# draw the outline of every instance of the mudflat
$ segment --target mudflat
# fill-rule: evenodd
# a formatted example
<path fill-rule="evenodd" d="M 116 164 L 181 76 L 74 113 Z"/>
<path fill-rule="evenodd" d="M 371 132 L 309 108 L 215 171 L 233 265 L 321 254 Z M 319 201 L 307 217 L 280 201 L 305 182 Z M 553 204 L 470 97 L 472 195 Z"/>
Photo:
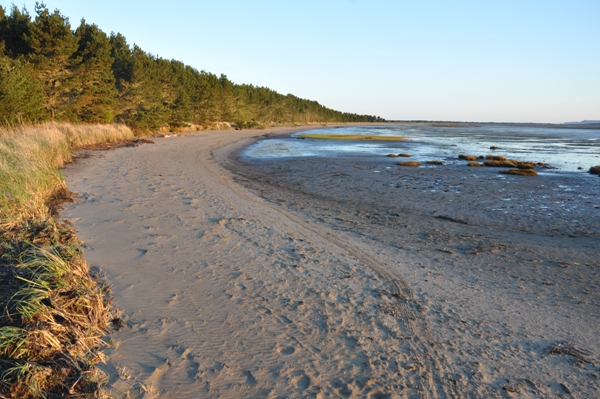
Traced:
<path fill-rule="evenodd" d="M 441 166 L 403 168 L 387 158 L 290 159 L 283 161 L 251 161 L 239 155 L 240 150 L 263 134 L 284 133 L 288 130 L 211 132 L 155 140 L 155 144 L 95 153 L 64 171 L 70 188 L 80 196 L 61 213 L 76 225 L 89 263 L 111 284 L 124 327 L 113 334 L 107 366 L 110 390 L 135 397 L 197 398 L 286 397 L 429 398 L 460 397 L 596 397 L 600 395 L 600 211 L 597 199 L 600 179 L 588 178 L 502 176 L 490 168 L 445 168 Z"/>

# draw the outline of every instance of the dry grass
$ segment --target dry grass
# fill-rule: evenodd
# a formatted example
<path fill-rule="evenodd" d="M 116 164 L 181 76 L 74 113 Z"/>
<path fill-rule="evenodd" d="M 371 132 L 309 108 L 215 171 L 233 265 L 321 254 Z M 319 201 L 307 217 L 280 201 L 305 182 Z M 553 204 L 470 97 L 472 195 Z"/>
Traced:
<path fill-rule="evenodd" d="M 413 161 L 405 161 L 403 162 L 398 162 L 397 165 L 404 166 L 413 167 L 420 166 L 421 164 L 421 162 Z"/>
<path fill-rule="evenodd" d="M 42 125 L 7 127 L 0 129 L 0 255 L 2 278 L 0 282 L 2 313 L 0 317 L 0 397 L 30 398 L 45 397 L 102 397 L 103 374 L 93 365 L 103 360 L 99 348 L 103 346 L 101 339 L 108 327 L 109 312 L 106 291 L 89 274 L 76 238 L 71 228 L 54 220 L 48 204 L 69 194 L 59 169 L 72 160 L 72 150 L 83 147 L 134 139 L 133 133 L 126 126 L 104 125 L 81 125 L 47 123 Z"/>
<path fill-rule="evenodd" d="M 55 193 L 66 188 L 58 169 L 72 161 L 71 151 L 80 147 L 105 142 L 115 142 L 134 138 L 133 133 L 128 127 L 117 125 L 77 125 L 49 123 L 33 126 L 20 126 L 0 129 L 0 202 L 1 218 L 11 220 L 22 217 L 47 217 L 45 202 Z"/>

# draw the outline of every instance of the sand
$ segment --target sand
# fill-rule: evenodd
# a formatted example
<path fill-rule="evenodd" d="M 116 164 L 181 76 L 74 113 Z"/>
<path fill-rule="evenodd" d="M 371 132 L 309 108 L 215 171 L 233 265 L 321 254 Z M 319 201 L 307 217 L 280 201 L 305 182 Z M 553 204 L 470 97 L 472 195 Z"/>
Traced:
<path fill-rule="evenodd" d="M 600 265 L 598 179 L 564 180 L 548 176 L 528 177 L 499 175 L 493 168 L 444 169 L 443 165 L 402 169 L 390 158 L 322 159 L 249 162 L 236 153 L 264 133 L 284 133 L 272 130 L 204 133 L 155 140 L 155 144 L 95 153 L 64 170 L 70 189 L 79 193 L 77 202 L 65 206 L 62 216 L 72 220 L 85 244 L 85 257 L 112 287 L 125 326 L 112 337 L 106 369 L 114 393 L 146 398 L 253 397 L 278 398 L 333 397 L 410 398 L 479 397 L 600 397 Z"/>

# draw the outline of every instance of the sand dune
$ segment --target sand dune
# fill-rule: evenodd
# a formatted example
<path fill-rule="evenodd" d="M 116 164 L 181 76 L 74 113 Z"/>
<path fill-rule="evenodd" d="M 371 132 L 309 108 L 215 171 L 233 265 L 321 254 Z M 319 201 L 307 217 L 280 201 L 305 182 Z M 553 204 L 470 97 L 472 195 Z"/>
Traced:
<path fill-rule="evenodd" d="M 502 262 L 502 268 L 519 264 L 518 252 L 542 259 L 544 254 L 534 252 L 538 242 L 508 250 L 508 240 L 501 234 L 480 242 L 482 256 L 447 260 L 459 251 L 449 246 L 450 237 L 466 237 L 471 226 L 408 213 L 402 226 L 420 224 L 446 252 L 431 253 L 431 242 L 419 241 L 421 230 L 399 232 L 399 224 L 374 223 L 374 208 L 365 208 L 370 220 L 360 215 L 360 205 L 294 188 L 296 183 L 269 183 L 270 177 L 231 156 L 261 132 L 246 131 L 204 133 L 156 140 L 155 144 L 98 153 L 69 167 L 65 172 L 70 189 L 79 193 L 79 199 L 62 213 L 77 226 L 79 237 L 85 241 L 86 258 L 111 284 L 126 327 L 114 334 L 106 370 L 110 376 L 109 387 L 117 394 L 128 393 L 133 397 L 190 398 L 210 397 L 229 398 L 252 397 L 277 398 L 333 397 L 408 398 L 479 397 L 594 397 L 600 390 L 597 346 L 599 321 L 597 244 L 587 240 L 577 260 L 582 265 L 576 290 L 587 290 L 585 305 L 550 304 L 552 294 L 541 289 L 535 296 L 522 296 L 521 282 L 505 281 L 505 274 L 488 269 L 489 262 Z M 563 296 L 571 293 L 559 283 L 564 268 L 544 268 L 544 281 L 554 281 Z M 488 291 L 483 282 L 497 284 Z M 573 317 L 565 323 L 565 312 Z M 479 229 L 472 235 L 488 233 Z"/>

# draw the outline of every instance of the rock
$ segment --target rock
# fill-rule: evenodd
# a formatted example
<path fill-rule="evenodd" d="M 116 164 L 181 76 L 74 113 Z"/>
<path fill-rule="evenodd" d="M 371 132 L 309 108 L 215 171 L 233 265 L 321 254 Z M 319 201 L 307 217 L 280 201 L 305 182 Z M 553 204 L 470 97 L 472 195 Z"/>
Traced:
<path fill-rule="evenodd" d="M 429 160 L 431 161 L 426 161 L 426 164 L 435 165 L 443 165 L 443 162 L 438 160 Z"/>
<path fill-rule="evenodd" d="M 478 167 L 482 166 L 479 162 L 475 161 L 470 161 L 467 165 L 467 166 Z"/>
<path fill-rule="evenodd" d="M 477 157 L 472 155 L 459 154 L 458 158 L 461 159 L 463 159 L 469 161 L 476 161 L 477 159 Z"/>
<path fill-rule="evenodd" d="M 404 166 L 408 166 L 413 167 L 420 166 L 421 164 L 421 162 L 413 161 L 407 161 L 403 162 L 398 162 L 397 165 Z"/>
<path fill-rule="evenodd" d="M 411 157 L 411 155 L 407 153 L 400 153 L 402 154 L 398 154 L 398 156 L 403 157 Z"/>
<path fill-rule="evenodd" d="M 394 158 L 399 156 L 396 154 L 388 154 L 387 157 L 391 157 Z"/>
<path fill-rule="evenodd" d="M 596 165 L 598 166 L 594 166 L 589 169 L 589 173 L 594 174 L 600 175 L 600 165 Z"/>
<path fill-rule="evenodd" d="M 492 150 L 496 150 L 500 148 L 496 146 L 495 146 L 490 146 L 491 151 Z"/>

